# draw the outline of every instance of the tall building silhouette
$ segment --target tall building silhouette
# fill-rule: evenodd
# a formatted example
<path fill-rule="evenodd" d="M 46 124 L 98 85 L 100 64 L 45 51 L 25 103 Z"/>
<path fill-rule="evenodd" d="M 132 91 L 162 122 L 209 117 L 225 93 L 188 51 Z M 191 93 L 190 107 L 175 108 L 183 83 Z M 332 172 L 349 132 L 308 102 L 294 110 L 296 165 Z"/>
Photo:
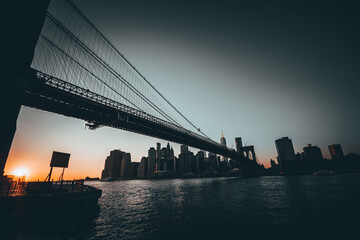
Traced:
<path fill-rule="evenodd" d="M 275 142 L 276 147 L 278 155 L 277 159 L 278 161 L 278 163 L 281 169 L 286 171 L 289 167 L 289 163 L 294 162 L 295 160 L 295 154 L 293 146 L 292 140 L 287 137 L 282 137 L 284 138 L 277 139 Z"/>
<path fill-rule="evenodd" d="M 329 150 L 332 160 L 337 161 L 338 161 L 344 158 L 344 154 L 342 148 L 340 144 L 333 144 L 328 146 Z"/>
<path fill-rule="evenodd" d="M 148 177 L 149 177 L 153 176 L 155 171 L 156 171 L 156 152 L 155 148 L 151 147 L 148 151 Z"/>
<path fill-rule="evenodd" d="M 160 171 L 160 166 L 161 162 L 160 164 L 161 154 L 160 156 L 161 144 L 159 143 L 157 143 L 156 154 L 156 171 Z"/>
<path fill-rule="evenodd" d="M 120 150 L 115 150 L 111 151 L 109 156 L 106 158 L 105 162 L 105 166 L 103 172 L 102 170 L 102 174 L 101 178 L 103 179 L 110 178 L 120 178 L 121 176 L 121 168 L 123 157 L 125 153 Z"/>
<path fill-rule="evenodd" d="M 166 147 L 163 147 L 160 151 L 160 169 L 157 170 L 159 171 L 169 171 L 167 170 L 173 171 L 174 167 L 174 152 L 169 143 L 168 143 Z"/>
<path fill-rule="evenodd" d="M 208 169 L 211 173 L 212 172 L 216 170 L 217 170 L 218 165 L 217 160 L 217 155 L 215 153 L 209 152 L 208 155 L 208 160 L 209 164 Z"/>
<path fill-rule="evenodd" d="M 142 157 L 142 158 L 137 170 L 137 177 L 140 178 L 147 178 L 148 176 L 148 158 L 146 157 Z"/>
<path fill-rule="evenodd" d="M 200 172 L 204 171 L 204 164 L 205 152 L 200 150 L 196 155 L 196 172 Z"/>
<path fill-rule="evenodd" d="M 224 136 L 223 131 L 221 133 L 221 137 L 220 142 L 222 146 L 226 147 L 226 140 Z M 222 156 L 223 161 L 228 162 L 228 158 L 223 156 L 223 158 Z"/>
<path fill-rule="evenodd" d="M 241 137 L 236 137 L 238 138 L 235 138 L 236 151 L 239 152 L 243 153 L 242 152 L 241 149 L 243 146 L 242 145 L 242 141 Z"/>
<path fill-rule="evenodd" d="M 315 146 L 313 146 L 310 144 L 308 144 L 306 148 L 305 146 L 303 149 L 304 153 L 303 156 L 306 163 L 310 169 L 314 170 L 318 169 L 320 164 L 323 159 L 322 153 L 319 147 Z"/>
<path fill-rule="evenodd" d="M 272 169 L 276 169 L 278 165 L 276 164 L 274 160 L 270 159 L 270 164 Z"/>
<path fill-rule="evenodd" d="M 123 158 L 121 164 L 121 172 L 120 177 L 122 178 L 126 178 L 128 177 L 127 174 L 128 169 L 131 162 L 131 157 L 130 153 L 124 153 Z"/>
<path fill-rule="evenodd" d="M 180 148 L 180 153 L 186 153 L 190 150 L 188 150 L 188 146 L 186 145 L 181 145 Z"/>
<path fill-rule="evenodd" d="M 194 154 L 190 151 L 188 150 L 188 146 L 184 145 L 181 145 L 181 153 L 179 154 L 178 163 L 178 168 L 177 170 L 180 175 L 191 172 L 196 169 L 193 169 L 193 161 L 195 164 L 196 160 Z"/>
<path fill-rule="evenodd" d="M 133 179 L 137 178 L 137 172 L 139 164 L 139 162 L 131 162 L 127 164 L 127 166 L 125 174 L 124 179 Z"/>

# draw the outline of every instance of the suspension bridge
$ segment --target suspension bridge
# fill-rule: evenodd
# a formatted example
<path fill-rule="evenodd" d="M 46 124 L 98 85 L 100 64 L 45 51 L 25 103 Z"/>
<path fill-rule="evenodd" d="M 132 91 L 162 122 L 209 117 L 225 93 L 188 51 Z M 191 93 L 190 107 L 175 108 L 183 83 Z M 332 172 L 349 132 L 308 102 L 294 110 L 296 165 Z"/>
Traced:
<path fill-rule="evenodd" d="M 240 153 L 232 150 L 209 138 L 158 91 L 140 72 L 101 32 L 71 1 L 49 0 L 40 1 L 7 1 L 2 20 L 5 24 L 4 31 L 7 35 L 2 46 L 4 54 L 1 60 L 1 108 L 5 120 L 1 127 L 0 172 L 3 171 L 11 144 L 16 128 L 16 120 L 22 105 L 84 120 L 90 129 L 106 126 L 133 132 L 187 145 L 214 153 L 240 161 L 243 171 L 249 175 L 254 174 L 256 160 L 251 160 L 245 157 Z"/>

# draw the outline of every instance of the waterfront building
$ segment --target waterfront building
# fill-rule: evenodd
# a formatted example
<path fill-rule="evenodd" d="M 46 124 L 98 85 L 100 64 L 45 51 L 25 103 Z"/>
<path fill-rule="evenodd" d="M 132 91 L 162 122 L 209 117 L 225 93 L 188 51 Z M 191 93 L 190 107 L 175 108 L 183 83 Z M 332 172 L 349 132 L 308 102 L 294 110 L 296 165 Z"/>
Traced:
<path fill-rule="evenodd" d="M 333 144 L 328 146 L 331 157 L 334 162 L 337 162 L 342 160 L 343 158 L 344 160 L 344 154 L 342 148 L 340 144 Z"/>
<path fill-rule="evenodd" d="M 306 163 L 310 169 L 315 170 L 319 168 L 320 164 L 323 160 L 322 152 L 321 152 L 320 148 L 316 146 L 312 146 L 311 144 L 308 144 L 306 148 L 305 146 L 303 149 L 304 153 L 304 159 Z"/>
<path fill-rule="evenodd" d="M 196 162 L 195 157 L 193 153 L 189 151 L 188 150 L 187 146 L 183 145 L 181 145 L 181 151 L 183 151 L 179 154 L 178 161 L 178 173 L 181 175 L 187 173 L 189 173 L 193 171 L 193 162 Z"/>
<path fill-rule="evenodd" d="M 178 159 L 178 165 L 177 172 L 181 175 L 183 175 L 185 172 L 185 156 L 184 158 L 185 153 L 180 153 Z"/>
<path fill-rule="evenodd" d="M 289 170 L 289 165 L 291 165 L 295 160 L 295 154 L 293 146 L 292 140 L 287 137 L 282 137 L 284 138 L 277 139 L 275 142 L 276 147 L 278 155 L 277 159 L 279 164 L 280 168 L 285 171 Z"/>
<path fill-rule="evenodd" d="M 220 164 L 221 160 L 220 156 L 216 156 L 216 168 L 219 169 L 220 168 Z"/>
<path fill-rule="evenodd" d="M 295 155 L 295 161 L 298 162 L 302 162 L 302 157 L 300 153 L 298 151 Z"/>
<path fill-rule="evenodd" d="M 163 147 L 160 151 L 160 166 L 159 164 L 157 172 L 158 171 L 166 171 L 167 169 L 167 164 L 168 152 L 167 148 Z"/>
<path fill-rule="evenodd" d="M 155 148 L 151 147 L 148 151 L 148 177 L 150 177 L 154 176 L 154 172 L 156 171 L 156 152 Z"/>
<path fill-rule="evenodd" d="M 196 172 L 203 172 L 204 170 L 204 164 L 205 152 L 203 151 L 198 151 L 198 153 L 196 155 Z"/>
<path fill-rule="evenodd" d="M 147 178 L 148 176 L 148 158 L 146 157 L 142 157 L 142 158 L 138 167 L 137 172 L 137 178 Z"/>
<path fill-rule="evenodd" d="M 161 171 L 167 171 L 168 169 L 168 164 L 165 158 L 161 158 Z"/>
<path fill-rule="evenodd" d="M 305 153 L 303 151 L 301 154 L 300 152 L 301 158 L 301 159 L 304 163 L 305 161 Z"/>
<path fill-rule="evenodd" d="M 208 155 L 208 157 L 204 159 L 205 171 L 208 172 L 213 172 L 217 170 L 217 158 L 216 154 L 209 152 Z"/>
<path fill-rule="evenodd" d="M 101 179 L 104 179 L 109 178 L 109 171 L 110 165 L 109 167 L 110 163 L 109 156 L 105 159 L 105 165 L 103 171 L 102 169 Z"/>
<path fill-rule="evenodd" d="M 120 176 L 121 178 L 125 178 L 127 177 L 127 173 L 129 165 L 131 162 L 131 157 L 130 153 L 124 153 L 123 158 L 121 164 L 121 171 Z"/>
<path fill-rule="evenodd" d="M 159 143 L 157 143 L 156 152 L 156 171 L 160 171 L 160 158 L 161 158 L 160 154 L 161 144 Z"/>
<path fill-rule="evenodd" d="M 174 157 L 173 160 L 173 172 L 176 173 L 178 172 L 178 158 Z"/>
<path fill-rule="evenodd" d="M 276 165 L 276 162 L 274 160 L 270 159 L 270 164 L 272 169 L 277 169 L 278 165 L 277 163 Z"/>
<path fill-rule="evenodd" d="M 172 171 L 173 173 L 174 171 L 175 157 L 173 148 L 171 146 L 170 148 L 169 142 L 167 146 L 168 150 L 168 155 L 167 159 L 168 165 L 168 170 Z"/>
<path fill-rule="evenodd" d="M 160 153 L 160 169 L 157 170 L 160 171 L 166 171 L 171 170 L 169 171 L 173 172 L 174 165 L 174 152 L 172 148 L 168 142 L 167 145 L 168 146 L 161 148 Z"/>
<path fill-rule="evenodd" d="M 135 179 L 137 176 L 137 172 L 139 164 L 138 162 L 131 162 L 127 164 L 126 170 L 125 174 L 124 179 Z"/>
<path fill-rule="evenodd" d="M 212 166 L 209 168 L 214 169 L 216 170 L 217 168 L 217 155 L 215 153 L 209 152 L 208 155 L 209 166 Z"/>
<path fill-rule="evenodd" d="M 111 151 L 109 156 L 106 158 L 105 162 L 105 166 L 103 172 L 102 170 L 102 174 L 101 178 L 103 179 L 112 178 L 120 178 L 121 172 L 121 165 L 123 157 L 125 153 L 120 150 L 115 150 Z"/>
<path fill-rule="evenodd" d="M 169 155 L 170 157 L 169 170 L 175 173 L 176 171 L 176 159 L 174 153 L 173 147 L 171 146 Z"/>
<path fill-rule="evenodd" d="M 188 146 L 186 145 L 181 145 L 180 148 L 181 152 L 180 150 L 180 153 L 186 153 L 190 150 L 188 150 Z"/>

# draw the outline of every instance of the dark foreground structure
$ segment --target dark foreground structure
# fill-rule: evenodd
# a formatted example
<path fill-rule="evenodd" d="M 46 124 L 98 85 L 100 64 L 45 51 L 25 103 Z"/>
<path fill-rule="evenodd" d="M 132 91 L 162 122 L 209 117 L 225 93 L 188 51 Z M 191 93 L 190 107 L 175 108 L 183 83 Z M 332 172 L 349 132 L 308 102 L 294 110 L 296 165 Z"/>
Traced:
<path fill-rule="evenodd" d="M 47 215 L 52 216 L 62 216 L 69 213 L 74 214 L 78 213 L 80 211 L 90 211 L 98 207 L 98 200 L 102 194 L 102 190 L 98 189 L 94 187 L 85 185 L 83 180 L 76 180 L 72 181 L 48 182 L 10 182 L 2 184 L 0 195 L 0 214 L 2 219 L 12 218 L 33 217 L 42 217 Z"/>

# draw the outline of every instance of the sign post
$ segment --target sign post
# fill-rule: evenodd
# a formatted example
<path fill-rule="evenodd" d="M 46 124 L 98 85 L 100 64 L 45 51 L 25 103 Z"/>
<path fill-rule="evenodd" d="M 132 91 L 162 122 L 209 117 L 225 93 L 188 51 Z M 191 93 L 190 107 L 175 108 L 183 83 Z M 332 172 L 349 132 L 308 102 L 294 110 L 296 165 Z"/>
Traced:
<path fill-rule="evenodd" d="M 45 181 L 50 181 L 53 168 L 54 167 L 58 167 L 63 168 L 62 174 L 60 175 L 59 180 L 60 181 L 64 180 L 63 179 L 64 171 L 68 166 L 70 155 L 71 154 L 54 151 L 53 152 L 50 165 L 51 168 L 50 169 L 49 175 L 46 177 Z"/>

